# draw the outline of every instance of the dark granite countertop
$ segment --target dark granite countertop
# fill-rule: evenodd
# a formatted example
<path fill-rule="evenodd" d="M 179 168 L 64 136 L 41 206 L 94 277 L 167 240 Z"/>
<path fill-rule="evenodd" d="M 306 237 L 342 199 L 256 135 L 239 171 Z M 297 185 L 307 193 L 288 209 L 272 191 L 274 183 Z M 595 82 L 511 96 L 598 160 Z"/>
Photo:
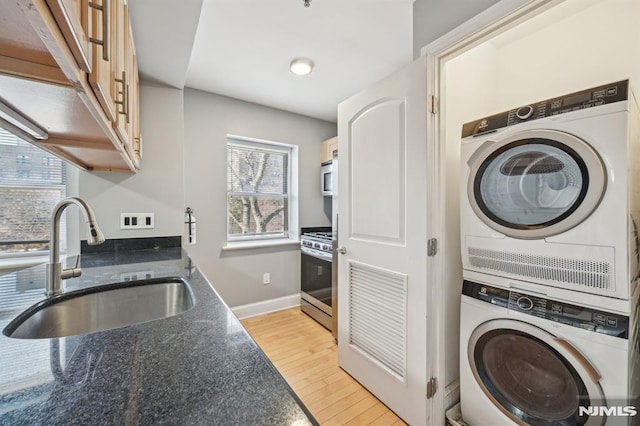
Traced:
<path fill-rule="evenodd" d="M 294 425 L 317 424 L 273 366 L 205 278 L 180 248 L 163 249 L 84 255 L 81 262 L 83 276 L 65 281 L 66 291 L 103 284 L 143 278 L 182 277 L 189 281 L 196 304 L 191 310 L 173 317 L 90 334 L 64 338 L 25 340 L 0 336 L 0 424 L 111 424 Z M 0 276 L 0 328 L 4 328 L 17 314 L 44 297 L 44 265 Z"/>

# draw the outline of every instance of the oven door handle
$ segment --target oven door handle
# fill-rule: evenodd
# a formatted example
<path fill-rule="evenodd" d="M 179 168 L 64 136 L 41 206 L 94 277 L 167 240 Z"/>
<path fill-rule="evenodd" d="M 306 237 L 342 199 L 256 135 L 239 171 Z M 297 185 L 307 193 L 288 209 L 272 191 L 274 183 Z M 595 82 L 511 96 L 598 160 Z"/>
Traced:
<path fill-rule="evenodd" d="M 325 257 L 315 253 L 305 250 L 301 250 L 301 253 L 307 255 L 308 255 L 317 259 L 326 261 L 331 263 L 332 262 L 332 258 L 330 257 Z"/>

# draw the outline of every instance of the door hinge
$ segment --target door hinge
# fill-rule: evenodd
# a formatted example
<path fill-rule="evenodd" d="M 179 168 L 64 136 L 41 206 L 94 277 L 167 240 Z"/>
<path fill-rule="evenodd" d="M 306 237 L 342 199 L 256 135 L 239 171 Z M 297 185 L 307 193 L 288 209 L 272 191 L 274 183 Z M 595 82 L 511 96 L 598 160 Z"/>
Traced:
<path fill-rule="evenodd" d="M 435 115 L 436 114 L 439 112 L 439 99 L 434 95 L 432 95 L 430 99 L 430 103 L 429 108 L 431 113 Z"/>
<path fill-rule="evenodd" d="M 437 254 L 438 246 L 438 242 L 436 238 L 432 238 L 428 240 L 428 253 L 427 251 L 428 256 L 434 256 Z"/>
<path fill-rule="evenodd" d="M 435 394 L 437 390 L 437 379 L 435 378 L 431 378 L 427 384 L 427 393 L 426 395 L 428 399 L 433 397 Z"/>

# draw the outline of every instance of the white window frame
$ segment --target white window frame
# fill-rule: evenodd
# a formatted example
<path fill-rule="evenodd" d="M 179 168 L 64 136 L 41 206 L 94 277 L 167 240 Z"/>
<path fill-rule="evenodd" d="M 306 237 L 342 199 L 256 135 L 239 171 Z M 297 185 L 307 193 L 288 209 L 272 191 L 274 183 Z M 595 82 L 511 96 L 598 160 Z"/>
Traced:
<path fill-rule="evenodd" d="M 284 143 L 235 135 L 227 133 L 225 147 L 225 156 L 228 156 L 228 146 L 235 146 L 253 148 L 260 148 L 288 154 L 288 215 L 288 233 L 278 235 L 261 235 L 241 236 L 230 238 L 229 227 L 229 196 L 227 167 L 225 167 L 225 198 L 226 212 L 225 216 L 226 242 L 222 249 L 231 250 L 299 244 L 298 217 L 299 206 L 298 187 L 298 146 Z"/>

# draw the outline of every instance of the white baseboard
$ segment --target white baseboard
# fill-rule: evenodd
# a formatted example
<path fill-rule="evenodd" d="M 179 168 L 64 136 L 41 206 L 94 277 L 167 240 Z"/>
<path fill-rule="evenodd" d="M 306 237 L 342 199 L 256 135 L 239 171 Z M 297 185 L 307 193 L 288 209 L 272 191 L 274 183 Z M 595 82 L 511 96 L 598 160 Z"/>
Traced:
<path fill-rule="evenodd" d="M 234 307 L 231 308 L 232 312 L 240 319 L 244 319 L 277 311 L 299 306 L 300 306 L 300 294 L 296 293 L 291 295 L 273 299 L 258 302 Z"/>

